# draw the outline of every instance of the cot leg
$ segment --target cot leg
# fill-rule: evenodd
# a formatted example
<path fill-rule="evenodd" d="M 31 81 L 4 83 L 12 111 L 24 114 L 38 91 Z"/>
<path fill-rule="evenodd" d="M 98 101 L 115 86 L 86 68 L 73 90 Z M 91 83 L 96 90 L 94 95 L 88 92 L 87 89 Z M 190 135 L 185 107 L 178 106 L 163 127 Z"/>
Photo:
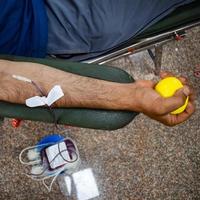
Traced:
<path fill-rule="evenodd" d="M 2 126 L 4 121 L 4 117 L 0 116 L 0 126 Z"/>
<path fill-rule="evenodd" d="M 154 61 L 155 67 L 155 72 L 154 70 L 155 75 L 159 75 L 160 71 L 161 71 L 162 59 L 162 54 L 163 46 L 161 45 L 156 45 L 155 48 L 155 57 Z"/>

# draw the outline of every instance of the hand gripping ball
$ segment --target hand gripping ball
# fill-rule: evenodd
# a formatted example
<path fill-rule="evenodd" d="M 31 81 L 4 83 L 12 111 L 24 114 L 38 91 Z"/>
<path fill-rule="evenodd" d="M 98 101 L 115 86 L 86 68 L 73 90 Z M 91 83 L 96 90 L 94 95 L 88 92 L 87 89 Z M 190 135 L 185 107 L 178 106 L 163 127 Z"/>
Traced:
<path fill-rule="evenodd" d="M 166 78 L 165 78 L 160 81 L 159 82 L 156 86 L 155 89 L 161 96 L 167 98 L 173 96 L 177 90 L 183 87 L 182 83 L 181 82 L 181 81 L 174 77 L 168 77 Z M 187 97 L 187 98 L 184 105 L 172 112 L 170 113 L 173 114 L 179 114 L 183 112 L 186 108 L 188 103 L 189 97 Z"/>

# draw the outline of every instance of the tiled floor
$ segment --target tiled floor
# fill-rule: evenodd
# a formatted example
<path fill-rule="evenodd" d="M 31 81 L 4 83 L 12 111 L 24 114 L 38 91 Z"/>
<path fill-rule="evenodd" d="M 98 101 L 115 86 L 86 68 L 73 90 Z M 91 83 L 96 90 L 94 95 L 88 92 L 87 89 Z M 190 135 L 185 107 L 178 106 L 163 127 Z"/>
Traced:
<path fill-rule="evenodd" d="M 162 65 L 164 70 L 170 70 L 178 75 L 182 74 L 188 77 L 197 91 L 197 112 L 186 122 L 173 128 L 166 127 L 142 115 L 137 116 L 134 121 L 124 128 L 116 131 L 97 131 L 86 129 L 69 129 L 67 135 L 73 138 L 77 143 L 80 153 L 80 157 L 82 161 L 79 172 L 92 172 L 95 179 L 98 192 L 93 192 L 94 199 L 105 200 L 125 200 L 162 199 L 189 200 L 200 199 L 200 102 L 200 78 L 193 77 L 193 70 L 196 65 L 200 64 L 200 28 L 198 27 L 188 32 L 190 37 L 180 42 L 171 42 L 164 46 L 163 64 Z M 0 131 L 0 199 L 4 200 L 13 199 L 28 200 L 59 199 L 75 199 L 84 200 L 84 196 L 76 195 L 79 190 L 74 185 L 73 194 L 71 198 L 64 197 L 61 193 L 57 184 L 54 184 L 51 193 L 48 193 L 41 183 L 32 181 L 23 174 L 25 171 L 24 167 L 19 163 L 18 156 L 21 150 L 26 147 L 35 144 L 40 138 L 53 132 L 53 125 L 26 121 L 21 128 L 15 129 L 11 128 L 7 119 Z M 153 63 L 146 52 L 144 52 L 133 56 L 113 62 L 112 65 L 125 69 L 136 78 L 143 78 L 147 79 L 152 78 Z M 92 197 L 92 187 L 89 192 Z M 85 182 L 89 185 L 89 180 Z"/>

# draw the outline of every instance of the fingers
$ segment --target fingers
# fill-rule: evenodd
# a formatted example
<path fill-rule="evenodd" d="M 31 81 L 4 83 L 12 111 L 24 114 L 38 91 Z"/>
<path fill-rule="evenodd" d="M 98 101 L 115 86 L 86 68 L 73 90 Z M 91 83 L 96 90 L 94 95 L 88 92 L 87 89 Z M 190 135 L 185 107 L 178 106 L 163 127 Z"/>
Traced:
<path fill-rule="evenodd" d="M 193 103 L 195 101 L 196 97 L 196 93 L 194 89 L 190 87 L 190 92 L 191 90 L 189 97 L 189 101 Z"/>
<path fill-rule="evenodd" d="M 169 113 L 177 109 L 183 105 L 184 105 L 185 102 L 187 97 L 188 96 L 190 95 L 190 91 L 189 87 L 185 86 L 184 87 L 176 91 L 175 95 L 171 97 L 167 98 L 163 98 L 161 97 L 158 99 L 157 100 L 156 104 L 159 105 L 156 111 L 158 113 L 156 114 L 164 115 Z"/>
<path fill-rule="evenodd" d="M 172 73 L 168 71 L 161 71 L 160 76 L 162 79 L 169 77 L 176 77 L 173 73 Z M 180 77 L 177 77 L 182 83 L 183 85 L 187 85 L 188 83 L 188 79 L 187 78 L 183 76 L 178 76 Z"/>
<path fill-rule="evenodd" d="M 177 77 L 181 82 L 183 85 L 186 85 L 190 87 L 190 92 L 191 90 L 189 97 L 191 102 L 192 100 L 192 103 L 195 99 L 196 98 L 196 94 L 193 88 L 190 84 L 187 78 L 183 76 L 178 76 L 180 77 Z M 174 74 L 168 71 L 161 71 L 160 76 L 162 79 L 165 78 L 175 76 Z"/>
<path fill-rule="evenodd" d="M 187 106 L 185 111 L 184 112 L 180 114 L 175 116 L 176 118 L 175 122 L 177 123 L 175 124 L 181 123 L 187 120 L 195 111 L 195 105 L 190 102 L 189 102 Z"/>
<path fill-rule="evenodd" d="M 182 83 L 184 86 L 188 86 L 190 89 L 190 95 L 188 95 L 191 102 L 193 102 L 194 101 L 196 97 L 196 93 L 194 89 L 190 84 L 187 78 L 183 76 L 177 78 L 182 82 Z"/>
<path fill-rule="evenodd" d="M 188 84 L 188 79 L 187 78 L 183 76 L 178 76 L 180 77 L 177 77 L 181 82 L 183 85 L 188 85 L 189 83 Z"/>
<path fill-rule="evenodd" d="M 185 111 L 183 113 L 176 115 L 172 115 L 170 114 L 158 116 L 155 117 L 149 116 L 158 121 L 159 121 L 164 124 L 168 126 L 174 126 L 184 122 L 185 121 L 191 117 L 191 116 L 195 111 L 195 105 L 190 102 L 189 102 L 187 107 Z"/>

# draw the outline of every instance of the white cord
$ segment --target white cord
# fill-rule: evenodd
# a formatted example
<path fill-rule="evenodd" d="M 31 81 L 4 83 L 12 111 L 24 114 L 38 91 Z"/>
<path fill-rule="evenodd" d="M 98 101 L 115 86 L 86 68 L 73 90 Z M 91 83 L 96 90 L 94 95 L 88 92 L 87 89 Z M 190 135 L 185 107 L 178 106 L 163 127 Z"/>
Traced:
<path fill-rule="evenodd" d="M 47 179 L 43 179 L 42 181 L 43 185 L 47 188 L 48 192 L 51 192 L 52 187 L 54 182 L 55 182 L 57 178 L 64 169 L 63 169 L 59 171 L 54 177 L 51 182 L 49 186 L 45 183 L 45 180 Z"/>
<path fill-rule="evenodd" d="M 64 172 L 64 167 L 60 170 L 55 174 L 55 173 L 42 178 L 37 178 L 32 176 L 25 173 L 21 173 L 23 174 L 35 181 L 42 181 L 43 184 L 48 191 L 49 192 L 51 192 L 52 187 L 54 182 L 55 182 L 57 178 L 60 174 L 63 170 Z M 52 176 L 53 178 L 49 186 L 45 183 L 45 180 L 51 178 Z"/>
<path fill-rule="evenodd" d="M 36 161 L 26 162 L 25 163 L 22 159 L 22 155 L 25 151 L 33 149 L 36 149 L 38 147 L 47 146 L 45 145 L 56 144 L 54 143 L 50 142 L 52 143 L 47 143 L 39 145 L 34 146 L 30 146 L 22 150 L 20 154 L 19 155 L 19 159 L 21 163 L 21 164 L 26 165 L 32 165 L 37 164 Z M 37 161 L 38 163 L 38 160 Z"/>
<path fill-rule="evenodd" d="M 56 175 L 54 174 L 58 174 L 57 173 L 53 173 L 49 175 L 44 177 L 45 176 L 41 177 L 43 175 L 37 175 L 33 176 L 35 175 L 31 175 L 24 173 L 22 174 L 24 174 L 28 177 L 32 179 L 33 180 L 38 181 L 42 181 L 43 179 L 47 179 Z M 45 169 L 45 171 L 46 171 L 46 170 Z"/>

